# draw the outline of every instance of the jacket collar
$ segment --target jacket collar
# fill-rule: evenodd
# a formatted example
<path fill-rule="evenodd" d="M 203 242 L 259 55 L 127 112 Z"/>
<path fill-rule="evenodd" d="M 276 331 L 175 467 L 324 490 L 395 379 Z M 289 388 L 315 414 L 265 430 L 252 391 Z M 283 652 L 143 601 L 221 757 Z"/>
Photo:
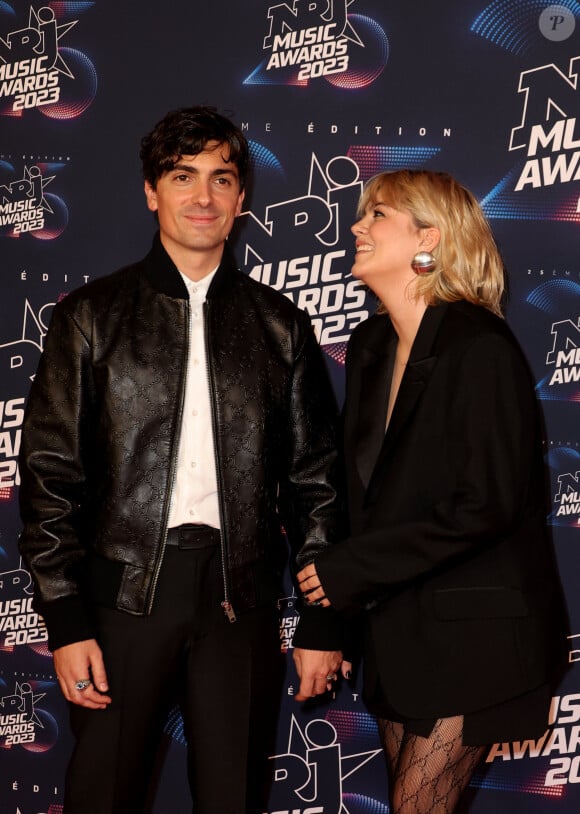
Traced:
<path fill-rule="evenodd" d="M 153 240 L 152 248 L 144 260 L 144 273 L 151 285 L 158 291 L 168 296 L 180 299 L 188 299 L 188 293 L 184 282 L 174 263 L 161 243 L 158 231 Z M 228 285 L 234 274 L 238 273 L 236 264 L 233 255 L 226 241 L 219 266 L 208 291 L 208 300 L 217 295 Z"/>

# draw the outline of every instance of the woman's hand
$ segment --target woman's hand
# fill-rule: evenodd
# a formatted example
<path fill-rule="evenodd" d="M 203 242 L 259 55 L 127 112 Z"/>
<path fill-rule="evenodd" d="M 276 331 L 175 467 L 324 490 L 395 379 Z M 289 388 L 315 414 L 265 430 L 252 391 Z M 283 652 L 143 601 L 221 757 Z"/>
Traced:
<path fill-rule="evenodd" d="M 331 604 L 325 593 L 318 577 L 314 563 L 310 563 L 298 573 L 297 578 L 299 587 L 307 604 L 312 605 L 319 605 L 328 608 Z"/>

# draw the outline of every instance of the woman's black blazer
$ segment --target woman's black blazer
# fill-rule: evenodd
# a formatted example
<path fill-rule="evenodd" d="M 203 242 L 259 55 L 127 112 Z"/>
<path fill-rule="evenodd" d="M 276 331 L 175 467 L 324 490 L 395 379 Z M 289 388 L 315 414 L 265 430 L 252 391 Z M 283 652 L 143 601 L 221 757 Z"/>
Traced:
<path fill-rule="evenodd" d="M 371 643 L 386 696 L 400 713 L 418 718 L 468 713 L 508 699 L 545 683 L 560 666 L 565 642 L 565 622 L 560 585 L 546 526 L 547 496 L 542 447 L 542 427 L 529 370 L 518 344 L 505 322 L 485 309 L 462 301 L 427 308 L 416 337 L 386 434 L 384 428 L 396 340 L 388 315 L 375 315 L 355 329 L 348 347 L 344 439 L 351 525 L 351 536 L 321 554 L 316 563 L 320 579 L 333 606 L 340 610 L 368 610 Z"/>

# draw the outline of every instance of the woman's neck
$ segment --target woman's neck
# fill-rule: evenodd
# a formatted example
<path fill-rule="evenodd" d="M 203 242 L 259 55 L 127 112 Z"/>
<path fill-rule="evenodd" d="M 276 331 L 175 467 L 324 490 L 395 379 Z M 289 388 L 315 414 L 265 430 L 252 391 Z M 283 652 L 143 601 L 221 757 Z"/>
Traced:
<path fill-rule="evenodd" d="M 398 337 L 397 358 L 402 363 L 406 363 L 410 353 L 414 341 L 427 306 L 425 302 L 422 300 L 405 300 L 403 303 L 399 303 L 399 307 L 389 311 L 390 318 Z"/>

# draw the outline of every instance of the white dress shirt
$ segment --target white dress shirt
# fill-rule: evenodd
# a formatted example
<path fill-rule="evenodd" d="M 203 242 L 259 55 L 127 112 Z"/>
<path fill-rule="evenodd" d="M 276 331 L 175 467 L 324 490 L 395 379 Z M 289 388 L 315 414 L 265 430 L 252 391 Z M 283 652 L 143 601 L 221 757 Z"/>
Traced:
<path fill-rule="evenodd" d="M 176 472 L 168 524 L 170 528 L 185 524 L 204 524 L 220 529 L 215 450 L 204 335 L 204 318 L 203 307 L 210 284 L 217 269 L 201 280 L 196 282 L 181 274 L 188 290 L 190 303 L 190 337 L 186 387 Z"/>

